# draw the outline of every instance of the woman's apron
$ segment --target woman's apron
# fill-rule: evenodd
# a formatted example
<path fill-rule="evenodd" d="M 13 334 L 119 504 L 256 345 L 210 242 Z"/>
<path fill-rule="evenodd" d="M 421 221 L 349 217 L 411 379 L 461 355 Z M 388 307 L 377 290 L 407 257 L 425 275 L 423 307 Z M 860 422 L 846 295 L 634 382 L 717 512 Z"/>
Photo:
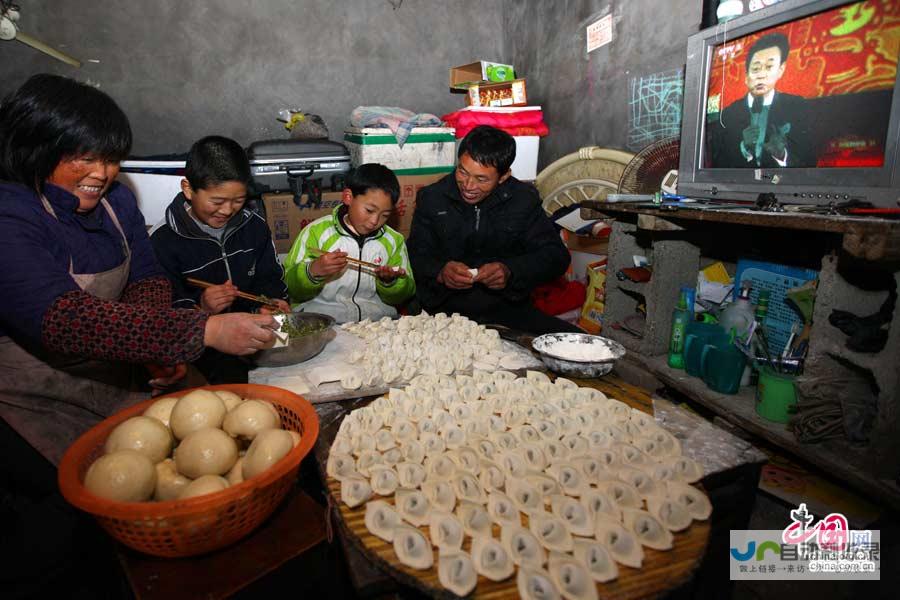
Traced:
<path fill-rule="evenodd" d="M 66 449 L 85 431 L 108 416 L 149 396 L 135 391 L 134 367 L 127 363 L 86 359 L 59 355 L 36 357 L 7 336 L 0 338 L 0 416 L 35 448 L 53 464 L 57 465 Z M 122 237 L 124 260 L 119 266 L 100 273 L 75 273 L 70 259 L 69 273 L 82 290 L 103 300 L 118 300 L 127 284 L 130 267 L 131 251 L 119 220 L 107 200 L 103 198 L 101 203 Z M 42 197 L 43 206 L 52 217 L 57 217 L 50 203 Z"/>

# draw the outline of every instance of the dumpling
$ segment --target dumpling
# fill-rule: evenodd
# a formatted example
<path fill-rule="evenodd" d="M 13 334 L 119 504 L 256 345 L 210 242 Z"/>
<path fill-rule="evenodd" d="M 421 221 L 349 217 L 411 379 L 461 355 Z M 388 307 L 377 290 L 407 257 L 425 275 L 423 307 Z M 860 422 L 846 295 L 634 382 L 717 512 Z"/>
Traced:
<path fill-rule="evenodd" d="M 687 457 L 681 456 L 667 462 L 672 467 L 674 474 L 674 478 L 685 483 L 694 483 L 700 480 L 703 476 L 703 469 L 697 462 Z"/>
<path fill-rule="evenodd" d="M 526 370 L 526 375 L 525 377 L 527 381 L 539 386 L 542 385 L 550 385 L 551 383 L 548 376 L 542 372 L 531 370 Z"/>
<path fill-rule="evenodd" d="M 520 446 L 517 450 L 518 455 L 523 459 L 529 469 L 535 472 L 542 472 L 547 466 L 549 462 L 542 448 L 537 443 L 527 443 Z"/>
<path fill-rule="evenodd" d="M 466 472 L 476 476 L 478 475 L 481 469 L 480 459 L 477 453 L 473 449 L 463 447 L 446 453 L 457 465 L 458 472 Z"/>
<path fill-rule="evenodd" d="M 491 536 L 492 523 L 491 518 L 482 505 L 478 503 L 464 501 L 460 503 L 456 513 L 460 520 L 466 533 L 473 538 L 481 536 Z"/>
<path fill-rule="evenodd" d="M 461 428 L 453 424 L 448 424 L 440 431 L 440 435 L 447 447 L 448 448 L 453 449 L 461 447 L 466 443 L 466 434 Z"/>
<path fill-rule="evenodd" d="M 457 465 L 450 457 L 445 454 L 436 454 L 428 456 L 425 462 L 425 468 L 428 479 L 450 479 L 454 477 L 457 471 Z"/>
<path fill-rule="evenodd" d="M 481 471 L 479 475 L 479 482 L 484 490 L 502 490 L 505 485 L 505 475 L 502 469 L 492 461 L 486 460 L 482 460 L 481 467 Z"/>
<path fill-rule="evenodd" d="M 534 513 L 529 516 L 529 528 L 543 546 L 551 551 L 566 552 L 571 551 L 573 546 L 573 540 L 571 534 L 565 524 L 562 520 L 548 513 Z"/>
<path fill-rule="evenodd" d="M 599 542 L 594 540 L 588 540 L 576 539 L 574 543 L 574 557 L 584 565 L 593 580 L 602 583 L 612 581 L 618 577 L 618 569 L 606 546 Z"/>
<path fill-rule="evenodd" d="M 474 502 L 482 503 L 486 502 L 487 497 L 481 485 L 473 474 L 463 472 L 458 474 L 451 480 L 458 499 Z"/>
<path fill-rule="evenodd" d="M 620 508 L 633 508 L 638 509 L 643 506 L 643 501 L 636 489 L 631 484 L 620 481 L 606 481 L 598 483 L 597 488 L 606 493 L 616 504 Z"/>
<path fill-rule="evenodd" d="M 418 440 L 406 440 L 401 448 L 401 450 L 404 461 L 419 464 L 423 462 L 426 454 L 425 448 Z"/>
<path fill-rule="evenodd" d="M 395 498 L 395 506 L 397 511 L 405 521 L 415 526 L 425 525 L 428 521 L 431 508 L 429 501 L 422 491 L 415 489 L 405 489 L 401 488 L 396 491 Z"/>
<path fill-rule="evenodd" d="M 418 429 L 411 421 L 403 419 L 394 422 L 391 427 L 391 431 L 395 439 L 402 444 L 403 443 L 409 440 L 416 440 L 418 436 Z"/>
<path fill-rule="evenodd" d="M 601 460 L 592 456 L 580 456 L 582 457 L 573 458 L 570 462 L 580 470 L 585 477 L 586 483 L 598 483 L 599 481 L 608 480 L 613 478 L 612 472 L 607 467 L 605 463 Z"/>
<path fill-rule="evenodd" d="M 520 515 L 518 510 L 510 498 L 501 492 L 494 490 L 488 496 L 487 511 L 493 520 L 502 527 L 507 527 L 511 525 L 521 525 Z"/>
<path fill-rule="evenodd" d="M 516 479 L 523 478 L 531 472 L 524 458 L 515 451 L 504 451 L 498 456 L 497 463 L 504 471 L 507 477 Z"/>
<path fill-rule="evenodd" d="M 595 522 L 595 536 L 598 541 L 607 547 L 612 557 L 617 563 L 634 568 L 640 568 L 644 554 L 641 544 L 633 533 L 617 522 L 603 518 L 597 518 Z"/>
<path fill-rule="evenodd" d="M 368 481 L 361 478 L 345 478 L 341 483 L 341 501 L 345 503 L 349 508 L 354 508 L 362 504 L 371 498 L 373 491 Z"/>
<path fill-rule="evenodd" d="M 520 525 L 503 526 L 501 533 L 501 541 L 515 564 L 520 566 L 529 566 L 540 568 L 546 561 L 546 552 L 538 539 L 531 531 Z"/>
<path fill-rule="evenodd" d="M 526 513 L 539 512 L 543 512 L 543 496 L 537 487 L 524 480 L 507 477 L 505 491 L 519 510 Z"/>
<path fill-rule="evenodd" d="M 382 454 L 382 460 L 385 465 L 393 467 L 402 462 L 403 458 L 403 453 L 401 449 L 397 447 L 395 447 L 388 450 Z"/>
<path fill-rule="evenodd" d="M 393 541 L 394 550 L 399 561 L 412 569 L 423 570 L 431 568 L 433 564 L 433 553 L 431 545 L 419 529 L 404 525 L 400 525 L 394 528 Z"/>
<path fill-rule="evenodd" d="M 534 474 L 526 477 L 525 480 L 537 488 L 543 496 L 545 503 L 549 502 L 549 497 L 553 495 L 562 493 L 561 489 L 557 481 L 553 478 L 546 475 Z"/>
<path fill-rule="evenodd" d="M 463 597 L 468 595 L 475 587 L 477 583 L 477 574 L 471 557 L 467 553 L 460 552 L 449 554 L 440 553 L 438 567 L 438 577 L 442 586 L 458 596 Z"/>
<path fill-rule="evenodd" d="M 521 600 L 560 600 L 561 597 L 550 576 L 547 572 L 540 568 L 528 566 L 524 568 L 520 567 L 517 574 L 517 590 Z"/>
<path fill-rule="evenodd" d="M 454 510 L 456 503 L 456 495 L 452 485 L 447 480 L 437 479 L 432 480 L 428 479 L 421 486 L 422 491 L 426 496 L 434 509 L 441 511 L 450 512 Z"/>
<path fill-rule="evenodd" d="M 445 552 L 455 552 L 462 548 L 463 538 L 465 531 L 456 516 L 451 513 L 439 511 L 432 511 L 428 518 L 428 531 L 431 535 L 431 542 L 433 546 L 439 550 L 442 555 Z"/>
<path fill-rule="evenodd" d="M 384 466 L 370 468 L 370 485 L 374 493 L 383 496 L 391 496 L 395 492 L 399 485 L 399 480 L 397 474 L 391 467 Z"/>
<path fill-rule="evenodd" d="M 581 471 L 575 465 L 564 463 L 556 463 L 547 468 L 546 472 L 557 480 L 563 493 L 572 496 L 580 496 L 589 487 Z"/>
<path fill-rule="evenodd" d="M 676 500 L 662 496 L 652 496 L 647 498 L 648 511 L 653 515 L 670 531 L 676 532 L 681 531 L 690 526 L 692 518 L 686 507 L 676 501 Z"/>
<path fill-rule="evenodd" d="M 618 478 L 634 487 L 642 498 L 647 498 L 648 496 L 661 494 L 662 492 L 654 479 L 650 475 L 643 471 L 627 467 L 621 467 L 617 473 Z"/>
<path fill-rule="evenodd" d="M 417 463 L 407 462 L 401 462 L 396 466 L 400 486 L 404 488 L 418 488 L 426 478 L 426 468 Z"/>
<path fill-rule="evenodd" d="M 582 536 L 592 536 L 594 533 L 594 524 L 592 515 L 589 512 L 578 500 L 564 495 L 555 495 L 550 498 L 552 513 L 561 519 L 573 535 Z"/>
<path fill-rule="evenodd" d="M 708 519 L 712 511 L 712 507 L 708 497 L 699 490 L 693 486 L 677 482 L 667 482 L 668 497 L 673 499 L 686 508 L 694 520 L 704 520 Z"/>
<path fill-rule="evenodd" d="M 476 572 L 495 582 L 502 581 L 512 576 L 515 570 L 515 566 L 510 555 L 500 542 L 489 536 L 482 536 L 473 538 L 471 549 L 472 559 Z"/>
<path fill-rule="evenodd" d="M 581 502 L 593 518 L 606 518 L 618 521 L 621 519 L 621 511 L 617 504 L 604 492 L 598 489 L 592 488 L 580 497 Z"/>
<path fill-rule="evenodd" d="M 334 479 L 341 480 L 348 477 L 359 476 L 355 469 L 355 460 L 349 455 L 332 452 L 329 456 L 326 465 L 326 474 Z"/>
<path fill-rule="evenodd" d="M 596 600 L 598 596 L 596 584 L 588 571 L 587 567 L 570 555 L 555 552 L 550 554 L 548 569 L 550 575 L 560 593 L 568 600 Z"/>
<path fill-rule="evenodd" d="M 387 542 L 392 542 L 395 528 L 402 524 L 402 519 L 392 506 L 381 500 L 376 500 L 367 503 L 365 515 L 365 526 L 369 532 Z"/>
<path fill-rule="evenodd" d="M 361 388 L 363 381 L 363 376 L 356 372 L 349 372 L 343 376 L 340 380 L 341 387 L 345 390 L 355 390 Z"/>
<path fill-rule="evenodd" d="M 642 545 L 658 550 L 670 550 L 673 546 L 673 534 L 661 524 L 659 520 L 651 514 L 643 510 L 623 509 L 623 524 L 633 532 Z"/>
<path fill-rule="evenodd" d="M 376 450 L 383 452 L 392 448 L 396 447 L 396 442 L 393 433 L 386 429 L 379 429 L 374 435 L 376 446 Z"/>

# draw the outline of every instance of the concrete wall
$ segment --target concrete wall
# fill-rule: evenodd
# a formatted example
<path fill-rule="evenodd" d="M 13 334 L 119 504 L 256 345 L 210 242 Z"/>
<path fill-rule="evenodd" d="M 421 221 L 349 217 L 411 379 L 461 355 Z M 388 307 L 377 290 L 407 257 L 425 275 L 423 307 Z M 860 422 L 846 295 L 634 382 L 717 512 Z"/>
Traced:
<path fill-rule="evenodd" d="M 94 84 L 111 94 L 130 116 L 135 133 L 135 154 L 184 152 L 193 140 L 210 133 L 226 134 L 245 144 L 262 139 L 288 136 L 275 115 L 280 108 L 299 107 L 323 116 L 334 139 L 340 140 L 352 109 L 359 105 L 382 104 L 442 115 L 464 105 L 464 97 L 447 91 L 448 67 L 481 58 L 512 62 L 527 80 L 530 102 L 542 105 L 552 135 L 541 141 L 539 168 L 580 147 L 593 144 L 637 151 L 667 127 L 635 123 L 634 82 L 683 67 L 687 36 L 698 29 L 703 0 L 331 0 L 152 0 L 141 2 L 117 0 L 30 0 L 22 3 L 21 29 L 84 61 L 81 70 L 66 66 L 18 42 L 0 42 L 0 94 L 13 90 L 34 72 L 51 72 L 69 75 Z M 644 117 L 657 110 L 659 119 L 680 122 L 680 90 L 671 77 L 636 93 L 645 102 L 637 105 Z M 613 14 L 613 42 L 587 55 L 585 51 L 585 27 L 604 14 Z"/>
<path fill-rule="evenodd" d="M 398 106 L 439 116 L 464 105 L 464 96 L 448 93 L 448 68 L 480 57 L 503 61 L 502 33 L 506 27 L 500 0 L 189 0 L 22 0 L 21 30 L 83 61 L 82 69 L 71 68 L 15 41 L 0 41 L 0 94 L 11 92 L 33 73 L 50 72 L 67 75 L 97 85 L 117 100 L 130 117 L 135 134 L 134 154 L 185 152 L 192 141 L 212 132 L 230 136 L 243 143 L 289 135 L 275 119 L 277 110 L 296 106 L 323 116 L 333 139 L 340 140 L 352 110 L 360 104 Z"/>
<path fill-rule="evenodd" d="M 596 145 L 636 151 L 655 140 L 680 130 L 681 86 L 678 71 L 685 63 L 687 37 L 699 30 L 703 0 L 577 0 L 529 1 L 505 0 L 506 55 L 511 56 L 518 73 L 527 79 L 529 102 L 542 105 L 552 135 L 541 141 L 539 168 L 583 146 Z M 586 26 L 608 14 L 612 15 L 613 27 L 612 43 L 586 54 Z"/>

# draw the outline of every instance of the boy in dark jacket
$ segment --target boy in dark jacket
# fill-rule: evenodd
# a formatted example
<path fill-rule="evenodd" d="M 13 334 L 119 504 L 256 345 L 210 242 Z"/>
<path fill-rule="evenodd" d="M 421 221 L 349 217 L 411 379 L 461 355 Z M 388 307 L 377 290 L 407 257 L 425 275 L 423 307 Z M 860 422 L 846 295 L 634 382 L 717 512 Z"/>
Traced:
<path fill-rule="evenodd" d="M 182 193 L 177 195 L 167 209 L 165 218 L 152 229 L 150 237 L 157 257 L 173 286 L 173 306 L 180 308 L 192 307 L 214 314 L 231 311 L 247 312 L 261 310 L 258 304 L 237 297 L 238 291 L 267 296 L 283 311 L 289 311 L 282 267 L 278 264 L 274 247 L 267 224 L 260 216 L 244 207 L 251 174 L 249 162 L 243 149 L 235 140 L 211 135 L 198 141 L 191 148 L 186 162 L 185 177 L 181 183 Z M 247 383 L 248 366 L 241 359 L 208 349 L 194 364 L 210 383 Z M 216 284 L 204 289 L 191 286 L 186 281 L 188 277 Z"/>

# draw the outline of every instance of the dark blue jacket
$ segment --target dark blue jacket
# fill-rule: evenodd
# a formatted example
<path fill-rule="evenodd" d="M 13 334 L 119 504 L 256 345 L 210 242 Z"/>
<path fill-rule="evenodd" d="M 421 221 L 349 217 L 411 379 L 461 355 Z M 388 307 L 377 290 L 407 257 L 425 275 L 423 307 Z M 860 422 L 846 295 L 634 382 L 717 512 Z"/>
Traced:
<path fill-rule="evenodd" d="M 0 335 L 10 336 L 23 346 L 40 347 L 42 321 L 47 310 L 61 294 L 80 289 L 69 274 L 70 258 L 76 273 L 97 273 L 119 266 L 124 258 L 121 236 L 102 206 L 98 204 L 96 224 L 88 224 L 74 215 L 79 202 L 76 196 L 52 184 L 45 184 L 44 193 L 56 213 L 57 220 L 46 211 L 35 191 L 19 184 L 0 181 L 0 299 Z M 129 283 L 164 274 L 154 256 L 143 219 L 131 190 L 119 183 L 113 183 L 106 196 L 123 228 L 132 253 Z"/>
<path fill-rule="evenodd" d="M 568 267 L 570 256 L 554 226 L 543 210 L 538 192 L 535 187 L 510 177 L 477 205 L 470 205 L 461 198 L 453 173 L 419 191 L 407 246 L 416 281 L 417 295 L 424 308 L 429 311 L 459 312 L 471 316 L 512 303 L 529 303 L 531 290 L 562 275 Z M 453 290 L 437 282 L 437 276 L 448 261 L 459 261 L 475 269 L 494 261 L 503 262 L 510 270 L 510 278 L 505 289 L 495 291 L 478 284 L 467 290 Z"/>
<path fill-rule="evenodd" d="M 186 211 L 187 201 L 183 194 L 178 194 L 166 210 L 165 218 L 150 231 L 151 240 L 159 261 L 173 285 L 173 307 L 187 308 L 199 305 L 202 289 L 187 285 L 186 278 L 190 277 L 220 285 L 230 279 L 240 291 L 280 299 L 287 299 L 287 289 L 283 281 L 283 269 L 277 261 L 275 250 L 267 224 L 258 214 L 246 208 L 235 214 L 227 224 L 221 241 L 202 231 Z M 259 304 L 239 298 L 231 306 L 231 312 L 250 312 L 260 308 Z"/>

